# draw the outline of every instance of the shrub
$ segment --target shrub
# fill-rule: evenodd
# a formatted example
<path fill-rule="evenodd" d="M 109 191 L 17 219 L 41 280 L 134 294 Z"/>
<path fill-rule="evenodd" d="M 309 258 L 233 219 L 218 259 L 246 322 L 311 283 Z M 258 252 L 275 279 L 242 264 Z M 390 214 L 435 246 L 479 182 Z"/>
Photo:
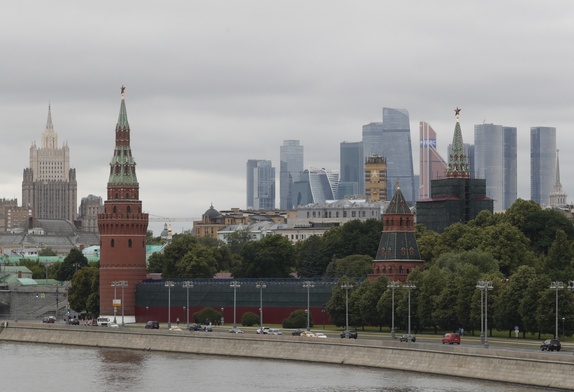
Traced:
<path fill-rule="evenodd" d="M 241 320 L 241 324 L 244 326 L 251 326 L 259 324 L 260 318 L 259 320 L 259 316 L 252 312 L 247 312 L 245 313 L 244 313 Z"/>
<path fill-rule="evenodd" d="M 222 315 L 220 312 L 212 308 L 204 308 L 197 312 L 193 313 L 192 318 L 196 323 L 205 323 L 207 320 L 207 323 L 211 322 L 214 324 L 219 325 Z"/>
<path fill-rule="evenodd" d="M 291 313 L 289 317 L 283 320 L 283 328 L 303 328 L 307 327 L 307 312 L 302 309 L 295 311 Z M 309 322 L 309 327 L 313 327 L 313 320 L 310 315 Z"/>

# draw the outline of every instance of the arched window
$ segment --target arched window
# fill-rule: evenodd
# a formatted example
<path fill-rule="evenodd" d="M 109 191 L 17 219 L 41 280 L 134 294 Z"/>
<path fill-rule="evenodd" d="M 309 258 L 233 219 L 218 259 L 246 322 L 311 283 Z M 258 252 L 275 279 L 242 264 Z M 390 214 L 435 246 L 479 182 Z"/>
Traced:
<path fill-rule="evenodd" d="M 114 204 L 113 209 L 113 213 L 117 213 L 117 208 Z"/>
<path fill-rule="evenodd" d="M 127 206 L 127 213 L 130 213 L 131 211 L 131 206 Z"/>
<path fill-rule="evenodd" d="M 115 245 L 115 240 L 113 239 L 111 239 L 111 247 L 113 248 Z"/>
<path fill-rule="evenodd" d="M 128 239 L 128 247 L 131 248 L 132 246 L 132 239 Z"/>

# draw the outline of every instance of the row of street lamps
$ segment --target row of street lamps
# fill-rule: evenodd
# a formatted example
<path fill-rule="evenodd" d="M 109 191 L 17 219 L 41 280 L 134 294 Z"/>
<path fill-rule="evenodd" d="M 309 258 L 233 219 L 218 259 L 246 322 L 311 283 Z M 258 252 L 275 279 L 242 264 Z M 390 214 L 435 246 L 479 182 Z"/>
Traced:
<path fill-rule="evenodd" d="M 121 307 L 122 321 L 121 325 L 123 326 L 125 325 L 124 320 L 124 288 L 128 286 L 128 282 L 126 281 L 113 281 L 111 284 L 112 287 L 114 287 L 114 299 L 113 303 L 114 313 L 114 323 L 117 324 L 117 320 L 116 317 L 118 304 L 117 303 L 116 289 L 117 287 L 121 287 Z"/>

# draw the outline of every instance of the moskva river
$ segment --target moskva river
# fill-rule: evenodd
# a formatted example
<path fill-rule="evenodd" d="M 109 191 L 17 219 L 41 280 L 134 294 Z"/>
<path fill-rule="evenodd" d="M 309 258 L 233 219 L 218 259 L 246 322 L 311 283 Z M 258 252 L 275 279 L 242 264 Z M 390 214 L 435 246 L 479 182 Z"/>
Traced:
<path fill-rule="evenodd" d="M 287 392 L 295 391 L 316 392 L 363 392 L 384 391 L 399 392 L 446 391 L 459 392 L 474 391 L 487 392 L 500 391 L 511 392 L 548 390 L 537 388 L 426 375 L 407 371 L 396 371 L 344 366 L 271 360 L 245 359 L 211 356 L 134 351 L 124 350 L 11 343 L 0 342 L 0 389 L 7 392 L 116 392 L 152 392 L 178 391 L 217 392 L 221 391 L 240 392 L 268 391 Z"/>

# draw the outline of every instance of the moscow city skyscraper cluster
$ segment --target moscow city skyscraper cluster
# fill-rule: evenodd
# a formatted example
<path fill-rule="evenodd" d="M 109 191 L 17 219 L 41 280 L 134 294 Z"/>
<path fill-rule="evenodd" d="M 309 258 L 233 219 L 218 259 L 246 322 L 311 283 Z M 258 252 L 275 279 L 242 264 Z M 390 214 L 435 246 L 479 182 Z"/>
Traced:
<path fill-rule="evenodd" d="M 340 170 L 329 170 L 310 167 L 306 168 L 304 164 L 304 149 L 299 140 L 284 140 L 280 150 L 279 193 L 279 209 L 290 210 L 302 205 L 350 197 L 365 198 L 366 163 L 370 157 L 382 157 L 387 167 L 386 196 L 390 199 L 399 186 L 406 200 L 411 206 L 418 200 L 429 199 L 431 180 L 445 178 L 448 162 L 452 157 L 443 158 L 437 149 L 437 134 L 428 122 L 421 121 L 419 145 L 420 156 L 419 175 L 414 174 L 409 114 L 407 110 L 383 107 L 381 122 L 372 122 L 362 126 L 362 141 L 340 142 Z M 484 123 L 474 125 L 474 144 L 464 143 L 464 151 L 468 160 L 471 178 L 486 179 L 486 196 L 494 200 L 494 211 L 503 211 L 510 207 L 517 198 L 518 189 L 517 127 Z M 543 206 L 554 204 L 557 200 L 566 203 L 559 181 L 559 163 L 556 146 L 556 127 L 535 126 L 530 128 L 530 159 L 531 199 Z M 271 209 L 275 204 L 275 170 L 270 160 L 249 160 L 247 164 L 247 207 L 255 209 Z M 444 131 L 443 136 L 448 137 L 449 131 Z"/>

